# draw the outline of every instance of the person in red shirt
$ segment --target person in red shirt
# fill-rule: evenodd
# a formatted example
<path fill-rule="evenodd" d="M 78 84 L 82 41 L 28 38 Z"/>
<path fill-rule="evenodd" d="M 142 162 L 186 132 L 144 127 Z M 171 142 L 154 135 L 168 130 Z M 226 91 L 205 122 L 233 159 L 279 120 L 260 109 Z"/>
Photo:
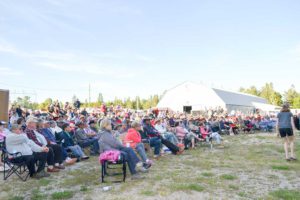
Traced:
<path fill-rule="evenodd" d="M 143 165 L 145 169 L 149 169 L 147 168 L 151 167 L 152 161 L 147 158 L 147 153 L 146 155 L 144 144 L 142 143 L 142 139 L 140 134 L 139 132 L 141 129 L 141 125 L 139 122 L 135 121 L 133 121 L 131 125 L 131 127 L 128 131 L 124 139 L 124 145 L 125 145 L 134 149 L 140 156 L 143 162 Z"/>

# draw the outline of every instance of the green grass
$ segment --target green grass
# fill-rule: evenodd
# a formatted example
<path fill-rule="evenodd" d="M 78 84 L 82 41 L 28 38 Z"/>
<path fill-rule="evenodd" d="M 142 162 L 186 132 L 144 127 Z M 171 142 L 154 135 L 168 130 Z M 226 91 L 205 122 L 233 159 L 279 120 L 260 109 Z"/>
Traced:
<path fill-rule="evenodd" d="M 85 192 L 89 190 L 88 189 L 86 186 L 81 186 L 80 190 L 81 192 Z"/>
<path fill-rule="evenodd" d="M 42 179 L 40 180 L 39 181 L 39 185 L 42 186 L 46 186 L 50 184 L 51 182 L 51 180 L 47 179 Z"/>
<path fill-rule="evenodd" d="M 246 193 L 244 192 L 240 192 L 237 194 L 241 197 L 246 197 Z"/>
<path fill-rule="evenodd" d="M 56 200 L 69 199 L 73 197 L 74 195 L 75 194 L 71 191 L 64 191 L 62 192 L 58 192 L 54 193 L 50 196 L 52 196 L 52 199 Z"/>
<path fill-rule="evenodd" d="M 223 174 L 221 177 L 221 179 L 226 180 L 234 180 L 238 177 L 228 174 Z"/>
<path fill-rule="evenodd" d="M 290 190 L 280 189 L 282 190 L 278 190 L 270 193 L 271 196 L 277 199 L 292 200 L 299 200 L 300 198 L 300 191 L 294 190 Z"/>
<path fill-rule="evenodd" d="M 273 170 L 290 170 L 290 167 L 285 165 L 275 165 L 271 166 Z"/>
<path fill-rule="evenodd" d="M 210 177 L 214 176 L 214 174 L 210 172 L 203 172 L 201 175 L 205 177 Z"/>
<path fill-rule="evenodd" d="M 197 184 L 174 184 L 171 188 L 173 189 L 171 190 L 178 191 L 194 191 L 201 192 L 205 190 L 206 189 L 202 186 Z"/>
<path fill-rule="evenodd" d="M 19 196 L 15 196 L 11 198 L 8 199 L 11 200 L 23 200 L 25 198 L 20 196 Z"/>
<path fill-rule="evenodd" d="M 229 188 L 233 190 L 239 190 L 239 187 L 235 185 L 229 185 Z"/>
<path fill-rule="evenodd" d="M 155 196 L 156 194 L 154 191 L 146 190 L 142 191 L 141 190 L 140 194 L 146 196 Z"/>
<path fill-rule="evenodd" d="M 38 189 L 34 189 L 32 192 L 31 200 L 42 200 L 46 199 L 47 196 L 41 193 Z"/>

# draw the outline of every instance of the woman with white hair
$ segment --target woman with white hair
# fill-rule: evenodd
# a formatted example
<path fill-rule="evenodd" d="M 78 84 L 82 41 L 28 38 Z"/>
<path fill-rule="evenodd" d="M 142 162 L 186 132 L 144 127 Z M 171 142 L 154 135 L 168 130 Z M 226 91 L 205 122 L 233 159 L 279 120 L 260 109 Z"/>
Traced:
<path fill-rule="evenodd" d="M 11 129 L 11 133 L 7 135 L 6 140 L 6 147 L 8 152 L 13 153 L 17 152 L 21 153 L 16 155 L 18 156 L 12 159 L 12 162 L 25 162 L 29 171 L 30 177 L 37 178 L 37 179 L 45 177 L 49 177 L 51 175 L 44 171 L 46 160 L 47 162 L 47 154 L 49 151 L 48 147 L 44 146 L 42 147 L 36 144 L 31 140 L 29 140 L 25 133 L 24 135 L 21 129 L 21 126 L 14 124 L 13 124 Z M 38 161 L 38 168 L 36 171 L 35 166 L 35 162 Z"/>
<path fill-rule="evenodd" d="M 136 167 L 139 167 L 142 172 L 146 172 L 142 170 L 143 164 L 136 155 L 132 148 L 128 147 L 124 147 L 117 139 L 113 137 L 112 132 L 112 128 L 111 121 L 107 118 L 105 118 L 101 121 L 100 126 L 100 140 L 99 138 L 100 153 L 102 153 L 109 150 L 118 150 L 120 151 L 122 156 L 124 156 L 125 160 L 127 163 L 129 167 L 130 172 L 132 176 L 132 179 L 141 179 L 145 177 L 140 176 L 136 170 Z"/>

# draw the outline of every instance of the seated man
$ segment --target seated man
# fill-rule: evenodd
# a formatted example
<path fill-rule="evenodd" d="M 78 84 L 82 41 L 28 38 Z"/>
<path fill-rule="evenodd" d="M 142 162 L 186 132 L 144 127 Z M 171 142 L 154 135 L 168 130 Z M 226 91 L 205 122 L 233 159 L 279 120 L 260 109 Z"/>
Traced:
<path fill-rule="evenodd" d="M 85 125 L 84 124 L 84 123 L 80 121 L 76 123 L 76 125 L 78 128 L 75 133 L 75 137 L 80 147 L 81 146 L 83 148 L 92 146 L 91 151 L 91 155 L 98 155 L 99 153 L 99 147 L 98 140 L 95 138 L 89 138 L 89 136 L 85 133 L 84 129 L 83 131 Z"/>
<path fill-rule="evenodd" d="M 124 144 L 128 147 L 130 146 L 133 149 L 135 149 L 141 158 L 143 162 L 143 166 L 146 170 L 147 169 L 150 167 L 151 167 L 152 161 L 148 159 L 147 154 L 146 155 L 144 144 L 142 143 L 142 139 L 140 134 L 139 132 L 141 129 L 141 125 L 139 122 L 135 121 L 131 123 L 131 128 L 130 128 L 125 136 L 124 140 Z"/>
<path fill-rule="evenodd" d="M 57 154 L 58 157 L 56 158 L 59 162 L 55 167 L 60 169 L 64 169 L 63 162 L 65 159 L 66 164 L 70 165 L 75 163 L 77 159 L 72 159 L 68 157 L 67 158 L 67 153 L 56 141 L 55 135 L 59 134 L 60 133 L 53 134 L 50 129 L 50 123 L 47 121 L 43 121 L 43 127 L 40 131 L 40 133 L 44 136 L 47 141 L 47 146 L 52 148 L 54 151 L 55 156 Z"/>
<path fill-rule="evenodd" d="M 163 144 L 174 154 L 181 153 L 179 147 L 172 143 L 162 137 L 159 133 L 151 124 L 151 119 L 146 117 L 143 121 L 144 122 L 143 126 L 143 130 L 146 135 L 148 136 L 150 144 L 150 146 L 152 146 L 155 148 L 154 155 L 155 153 L 154 157 L 158 157 L 160 154 L 161 143 L 162 144 Z"/>
<path fill-rule="evenodd" d="M 36 118 L 31 117 L 27 119 L 26 123 L 27 127 L 26 126 L 25 132 L 28 138 L 38 145 L 38 146 L 43 147 L 47 146 L 47 142 L 44 136 L 41 134 L 37 132 L 37 122 L 38 122 Z M 61 161 L 61 154 L 60 156 L 61 150 L 60 153 L 58 149 L 56 149 L 56 157 L 54 154 L 54 149 L 53 149 L 50 147 L 48 147 L 49 150 L 47 154 L 47 161 L 48 165 L 47 172 L 59 172 L 59 169 L 54 167 L 54 165 L 57 166 L 59 166 L 59 162 Z"/>
<path fill-rule="evenodd" d="M 89 157 L 84 154 L 86 153 L 84 153 L 79 145 L 75 144 L 73 139 L 70 133 L 71 132 L 71 128 L 69 124 L 66 123 L 62 125 L 62 132 L 58 134 L 57 135 L 56 139 L 61 142 L 63 147 L 66 149 L 70 149 L 75 156 L 80 159 L 88 159 Z"/>
<path fill-rule="evenodd" d="M 177 138 L 170 130 L 172 129 L 169 129 L 169 132 L 167 127 L 163 127 L 165 126 L 161 123 L 161 119 L 157 119 L 156 121 L 155 119 L 155 128 L 163 137 L 165 139 L 171 142 L 176 145 L 179 143 Z"/>
<path fill-rule="evenodd" d="M 31 140 L 29 140 L 27 136 L 22 131 L 20 126 L 16 124 L 14 124 L 11 128 L 12 133 L 7 135 L 6 140 L 6 145 L 7 151 L 10 153 L 19 152 L 23 155 L 13 158 L 12 162 L 15 163 L 25 162 L 29 171 L 30 177 L 40 179 L 38 178 L 48 177 L 51 175 L 47 173 L 46 173 L 44 169 L 45 168 L 45 164 L 47 160 L 47 152 L 50 152 L 49 151 L 48 147 L 44 146 L 40 146 L 35 143 Z M 38 161 L 38 168 L 36 171 L 35 166 L 35 162 Z"/>

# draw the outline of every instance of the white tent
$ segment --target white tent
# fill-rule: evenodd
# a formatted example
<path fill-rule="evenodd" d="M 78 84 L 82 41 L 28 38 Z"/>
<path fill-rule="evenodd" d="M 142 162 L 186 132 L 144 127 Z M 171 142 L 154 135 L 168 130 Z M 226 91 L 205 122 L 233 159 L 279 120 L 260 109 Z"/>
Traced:
<path fill-rule="evenodd" d="M 181 111 L 182 113 L 184 105 L 185 106 L 192 106 L 192 110 L 200 110 L 217 107 L 218 106 L 225 108 L 225 104 L 211 88 L 206 87 L 203 85 L 197 84 L 190 82 L 186 82 L 184 83 L 179 85 L 167 91 L 164 95 L 159 102 L 157 106 L 159 108 L 169 108 L 174 111 Z"/>
<path fill-rule="evenodd" d="M 271 111 L 276 108 L 268 103 L 265 99 L 255 96 L 247 94 L 242 93 L 223 90 L 222 89 L 210 88 L 201 84 L 197 84 L 192 82 L 185 82 L 167 91 L 161 99 L 157 106 L 159 108 L 168 108 L 174 111 L 178 111 L 180 112 L 184 111 L 184 108 L 189 107 L 190 110 L 195 111 L 210 109 L 221 108 L 225 109 L 229 112 L 234 111 L 248 112 L 252 112 L 256 108 L 263 109 L 267 109 L 264 111 Z"/>

